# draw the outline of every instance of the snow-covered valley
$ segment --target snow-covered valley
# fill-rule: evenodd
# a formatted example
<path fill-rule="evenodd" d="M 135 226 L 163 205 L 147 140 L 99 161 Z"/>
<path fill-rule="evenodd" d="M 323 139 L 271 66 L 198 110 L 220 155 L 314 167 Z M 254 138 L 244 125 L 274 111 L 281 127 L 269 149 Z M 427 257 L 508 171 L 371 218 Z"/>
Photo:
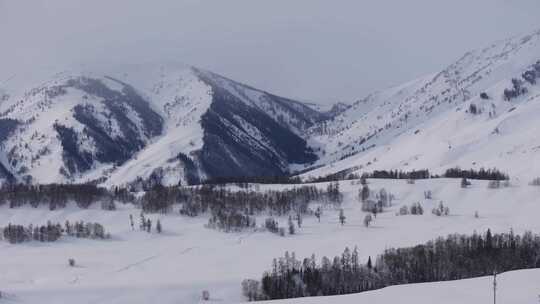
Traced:
<path fill-rule="evenodd" d="M 413 279 L 382 262 L 377 270 L 380 255 L 392 248 L 410 248 L 460 233 L 460 246 L 495 262 L 495 252 L 522 246 L 514 238 L 537 244 L 532 258 L 515 255 L 524 264 L 504 264 L 509 271 L 499 275 L 499 303 L 536 303 L 540 294 L 540 270 L 515 266 L 540 267 L 540 137 L 540 31 L 533 31 L 466 53 L 441 71 L 371 94 L 352 103 L 320 104 L 281 97 L 194 66 L 165 62 L 113 66 L 86 65 L 70 69 L 56 68 L 17 73 L 0 83 L 0 303 L 44 304 L 69 303 L 200 303 L 207 294 L 213 303 L 246 303 L 242 282 L 250 278 L 263 285 L 263 273 L 272 270 L 276 279 L 304 280 L 299 273 L 286 278 L 282 273 L 317 269 L 316 262 L 341 255 L 346 248 L 356 248 L 356 274 L 365 275 L 349 286 L 325 290 L 326 294 L 348 294 L 324 297 L 322 288 L 313 292 L 301 281 L 291 293 L 259 293 L 263 299 L 282 299 L 294 294 L 318 296 L 264 302 L 269 304 L 374 303 L 492 303 L 492 277 L 470 277 L 493 266 L 448 274 L 440 264 L 444 259 L 431 251 L 422 256 L 431 261 L 412 264 L 419 275 Z M 491 233 L 508 233 L 510 242 L 500 238 L 494 251 Z M 481 180 L 484 169 L 503 177 L 495 181 Z M 478 176 L 450 178 L 449 170 Z M 337 257 L 331 266 L 341 270 L 347 263 Z M 393 179 L 372 178 L 376 172 L 390 175 Z M 95 236 L 103 226 L 111 238 Z M 69 226 L 65 222 L 80 223 L 75 234 Z M 426 174 L 420 177 L 396 177 L 402 174 Z M 278 276 L 276 259 L 285 265 Z M 307 266 L 286 268 L 302 260 Z M 335 197 L 336 180 L 343 195 Z M 471 243 L 463 235 L 480 237 Z M 146 220 L 138 229 L 143 209 Z M 435 271 L 422 273 L 428 264 Z M 453 258 L 474 261 L 472 256 Z M 370 192 L 360 183 L 366 179 Z M 345 274 L 334 279 L 345 281 Z M 522 237 L 531 231 L 534 237 Z"/>
<path fill-rule="evenodd" d="M 462 190 L 459 179 L 419 180 L 412 185 L 403 180 L 369 180 L 369 187 L 374 190 L 384 188 L 395 196 L 392 207 L 377 216 L 369 228 L 364 227 L 362 222 L 366 213 L 362 211 L 357 195 L 361 186 L 355 181 L 342 181 L 340 185 L 344 195 L 343 207 L 347 224 L 340 226 L 337 209 L 324 210 L 320 224 L 314 216 L 305 218 L 297 234 L 283 237 L 266 232 L 225 233 L 203 227 L 209 219 L 205 216 L 192 218 L 175 214 L 147 214 L 154 221 L 159 218 L 163 226 L 163 234 L 132 231 L 128 221 L 131 213 L 137 218 L 140 210 L 130 205 L 118 205 L 117 211 L 103 211 L 97 205 L 85 210 L 73 207 L 51 211 L 45 208 L 24 207 L 12 209 L 1 207 L 0 226 L 14 223 L 26 225 L 70 221 L 100 221 L 112 235 L 112 239 L 102 241 L 64 238 L 55 243 L 28 243 L 12 245 L 4 242 L 0 243 L 0 284 L 2 292 L 18 303 L 62 303 L 73 301 L 80 303 L 147 303 L 157 299 L 162 303 L 198 303 L 203 289 L 210 292 L 212 301 L 223 303 L 237 303 L 245 301 L 241 294 L 240 282 L 247 278 L 259 279 L 263 272 L 269 269 L 273 258 L 282 256 L 285 251 L 294 252 L 299 259 L 315 254 L 317 258 L 339 255 L 345 247 L 357 247 L 362 262 L 390 247 L 410 246 L 453 233 L 471 234 L 475 232 L 484 233 L 488 228 L 495 232 L 508 232 L 511 228 L 517 235 L 529 230 L 535 232 L 540 231 L 540 223 L 536 216 L 540 211 L 539 188 L 520 182 L 513 182 L 509 188 L 489 189 L 486 181 L 472 181 L 471 187 Z M 370 300 L 379 303 L 388 303 L 397 297 L 428 303 L 434 296 L 444 294 L 444 303 L 487 303 L 490 299 L 490 278 L 463 281 L 392 287 L 363 294 L 330 298 L 333 304 Z M 534 303 L 540 290 L 535 290 L 540 274 L 537 270 L 530 270 L 501 275 L 500 287 L 502 299 L 514 299 L 519 303 Z M 423 215 L 395 216 L 400 207 L 420 202 L 426 211 Z M 450 216 L 440 218 L 428 212 L 441 202 L 450 208 Z M 330 299 L 311 298 L 274 303 L 329 303 Z M 258 185 L 259 190 L 293 187 L 292 185 Z M 77 267 L 68 267 L 70 257 L 77 261 Z M 431 200 L 426 200 L 424 194 L 429 189 L 433 194 Z M 278 220 L 284 224 L 288 220 L 284 217 Z M 263 217 L 257 219 L 258 226 L 263 222 Z M 317 187 L 325 188 L 324 182 Z"/>

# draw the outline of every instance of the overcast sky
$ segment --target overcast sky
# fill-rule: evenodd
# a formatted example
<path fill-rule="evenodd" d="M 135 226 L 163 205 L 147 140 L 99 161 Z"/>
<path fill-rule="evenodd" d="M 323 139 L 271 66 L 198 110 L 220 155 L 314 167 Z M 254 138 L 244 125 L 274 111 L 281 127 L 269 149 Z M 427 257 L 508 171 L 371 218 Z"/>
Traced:
<path fill-rule="evenodd" d="M 15 73 L 35 67 L 92 64 L 96 62 L 116 64 L 143 62 L 161 62 L 176 61 L 208 69 L 234 79 L 274 93 L 298 99 L 325 102 L 345 101 L 351 102 L 375 90 L 398 84 L 426 74 L 437 72 L 469 50 L 482 47 L 494 41 L 540 28 L 540 0 L 222 0 L 0 0 L 0 83 Z"/>

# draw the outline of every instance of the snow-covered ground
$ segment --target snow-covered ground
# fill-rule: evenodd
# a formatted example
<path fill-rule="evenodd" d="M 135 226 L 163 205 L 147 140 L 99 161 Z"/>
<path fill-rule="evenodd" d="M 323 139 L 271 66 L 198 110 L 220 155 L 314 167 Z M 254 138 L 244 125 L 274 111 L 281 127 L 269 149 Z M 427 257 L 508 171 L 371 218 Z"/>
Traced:
<path fill-rule="evenodd" d="M 540 60 L 540 30 L 532 34 L 499 41 L 486 48 L 469 52 L 442 71 L 401 85 L 374 93 L 353 104 L 351 108 L 325 123 L 311 129 L 310 143 L 325 151 L 316 165 L 324 165 L 320 168 L 306 172 L 304 176 L 322 176 L 352 168 L 361 168 L 360 172 L 384 169 L 389 170 L 399 169 L 406 170 L 429 168 L 434 173 L 443 173 L 447 168 L 459 166 L 465 169 L 499 168 L 516 177 L 530 179 L 540 172 L 540 140 L 537 135 L 539 126 L 537 118 L 540 101 L 540 87 L 538 83 L 524 85 L 528 92 L 509 101 L 504 99 L 504 90 L 512 88 L 512 78 L 522 79 L 522 74 Z M 470 112 L 471 104 L 478 109 L 476 115 Z M 481 93 L 486 93 L 488 98 L 480 98 Z"/>
<path fill-rule="evenodd" d="M 365 228 L 362 223 L 364 215 L 356 198 L 360 185 L 348 181 L 340 182 L 345 195 L 343 206 L 348 222 L 343 226 L 338 224 L 338 210 L 325 210 L 320 224 L 314 217 L 306 217 L 297 235 L 282 237 L 265 232 L 224 233 L 204 228 L 207 217 L 189 218 L 174 214 L 148 216 L 154 221 L 160 217 L 164 230 L 163 235 L 130 230 L 129 213 L 137 220 L 140 211 L 129 205 L 121 206 L 115 211 L 103 211 L 95 207 L 84 211 L 74 207 L 53 211 L 29 208 L 13 209 L 0 206 L 0 227 L 9 223 L 34 224 L 82 220 L 101 222 L 112 235 L 112 240 L 100 241 L 64 238 L 55 243 L 30 243 L 11 245 L 5 242 L 0 242 L 0 290 L 9 296 L 5 302 L 30 303 L 150 303 L 198 303 L 202 290 L 209 290 L 213 301 L 221 303 L 234 303 L 243 302 L 240 289 L 241 280 L 248 278 L 259 279 L 263 271 L 269 269 L 272 259 L 283 255 L 285 251 L 295 252 L 297 257 L 308 257 L 314 252 L 319 260 L 323 255 L 332 256 L 341 254 L 345 247 L 358 246 L 360 257 L 365 260 L 382 252 L 385 248 L 409 246 L 452 233 L 483 233 L 489 228 L 496 232 L 507 232 L 512 228 L 517 234 L 529 230 L 539 233 L 540 189 L 515 180 L 510 188 L 488 189 L 485 181 L 474 181 L 469 189 L 461 189 L 459 180 L 451 179 L 418 180 L 413 186 L 402 180 L 369 180 L 369 186 L 373 191 L 383 187 L 396 196 L 393 206 L 384 213 L 378 215 L 371 227 Z M 297 299 L 275 303 L 355 303 L 359 302 L 392 303 L 405 299 L 411 303 L 487 303 L 491 300 L 489 279 L 481 278 L 469 280 L 393 287 L 363 294 L 328 298 Z M 540 271 L 532 270 L 503 274 L 500 279 L 501 303 L 535 303 L 540 292 Z M 426 211 L 422 216 L 395 216 L 401 205 L 408 205 L 420 201 Z M 441 201 L 450 208 L 450 217 L 436 217 L 429 212 Z M 293 187 L 276 185 L 259 185 L 258 189 Z M 424 200 L 424 193 L 427 189 L 433 192 L 433 200 Z M 72 268 L 67 266 L 69 258 L 74 258 L 79 266 Z M 285 224 L 287 218 L 281 218 L 280 223 Z M 477 210 L 480 218 L 473 216 Z M 263 222 L 263 217 L 257 220 L 259 224 Z"/>
<path fill-rule="evenodd" d="M 442 304 L 486 304 L 493 303 L 493 277 L 488 277 L 479 278 L 456 281 L 394 286 L 379 290 L 359 294 L 327 297 L 320 297 L 261 302 L 267 304 L 324 304 L 328 303 L 337 304 L 370 303 L 375 304 L 404 303 L 427 304 L 437 303 Z M 530 304 L 540 302 L 540 270 L 534 269 L 506 273 L 497 277 L 498 288 L 497 293 L 497 303 Z"/>

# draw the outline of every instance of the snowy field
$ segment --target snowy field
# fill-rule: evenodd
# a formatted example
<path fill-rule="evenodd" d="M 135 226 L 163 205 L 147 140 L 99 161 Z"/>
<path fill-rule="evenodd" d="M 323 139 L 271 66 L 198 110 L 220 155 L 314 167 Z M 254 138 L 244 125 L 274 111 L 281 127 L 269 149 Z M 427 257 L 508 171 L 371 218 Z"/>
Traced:
<path fill-rule="evenodd" d="M 161 234 L 132 231 L 128 221 L 131 213 L 137 221 L 140 211 L 129 205 L 121 206 L 115 211 L 103 211 L 95 207 L 84 211 L 73 207 L 55 211 L 27 207 L 19 209 L 0 208 L 0 227 L 12 223 L 27 225 L 81 220 L 101 222 L 112 236 L 112 240 L 100 241 L 64 238 L 55 243 L 27 243 L 16 245 L 0 242 L 0 290 L 8 295 L 0 303 L 151 303 L 199 303 L 202 290 L 210 291 L 212 303 L 243 303 L 239 284 L 246 278 L 260 279 L 263 271 L 269 269 L 272 259 L 283 255 L 285 251 L 294 252 L 299 259 L 315 253 L 318 260 L 324 255 L 331 257 L 341 254 L 345 247 L 358 246 L 360 257 L 364 261 L 390 247 L 410 246 L 452 233 L 484 233 L 489 227 L 495 232 L 507 232 L 512 228 L 516 234 L 529 230 L 540 233 L 540 188 L 516 183 L 509 188 L 488 189 L 485 181 L 473 181 L 469 189 L 460 189 L 460 180 L 452 179 L 421 180 L 410 186 L 405 180 L 369 180 L 369 186 L 373 191 L 383 187 L 396 196 L 392 207 L 377 216 L 370 228 L 363 227 L 364 214 L 356 197 L 361 185 L 347 181 L 341 182 L 341 189 L 345 195 L 343 206 L 348 222 L 342 227 L 338 221 L 338 210 L 326 209 L 319 224 L 315 217 L 306 217 L 296 235 L 283 237 L 266 232 L 224 233 L 204 228 L 208 217 L 188 218 L 177 214 L 163 215 L 149 215 L 153 222 L 159 217 L 165 232 Z M 491 282 L 488 277 L 461 281 L 397 286 L 362 294 L 325 298 L 296 299 L 270 303 L 393 303 L 397 302 L 418 303 L 465 303 L 491 303 Z M 525 270 L 505 274 L 500 277 L 501 303 L 537 303 L 540 292 L 540 270 Z M 421 216 L 396 216 L 399 207 L 420 201 L 426 212 Z M 430 211 L 441 201 L 450 208 L 450 217 L 435 217 Z M 424 200 L 424 193 L 427 189 L 433 192 L 433 200 Z M 259 189 L 293 187 L 289 186 L 260 185 Z M 78 267 L 68 267 L 68 258 L 75 258 Z M 281 225 L 285 225 L 287 218 L 280 218 Z M 262 217 L 257 220 L 259 225 L 264 221 Z M 477 210 L 480 218 L 473 216 Z"/>

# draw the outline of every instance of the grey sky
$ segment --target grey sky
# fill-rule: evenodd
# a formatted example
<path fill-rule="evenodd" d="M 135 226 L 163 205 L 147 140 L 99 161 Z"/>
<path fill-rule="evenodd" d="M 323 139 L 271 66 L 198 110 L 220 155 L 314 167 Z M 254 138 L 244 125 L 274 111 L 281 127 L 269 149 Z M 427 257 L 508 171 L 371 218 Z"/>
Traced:
<path fill-rule="evenodd" d="M 534 0 L 264 0 L 0 0 L 0 82 L 18 71 L 30 70 L 34 67 L 102 63 L 130 63 L 135 62 L 178 61 L 208 69 L 265 90 L 289 97 L 324 102 L 345 101 L 350 102 L 367 94 L 374 90 L 401 83 L 426 74 L 438 71 L 468 50 L 485 46 L 493 41 L 540 28 L 540 1 Z"/>

